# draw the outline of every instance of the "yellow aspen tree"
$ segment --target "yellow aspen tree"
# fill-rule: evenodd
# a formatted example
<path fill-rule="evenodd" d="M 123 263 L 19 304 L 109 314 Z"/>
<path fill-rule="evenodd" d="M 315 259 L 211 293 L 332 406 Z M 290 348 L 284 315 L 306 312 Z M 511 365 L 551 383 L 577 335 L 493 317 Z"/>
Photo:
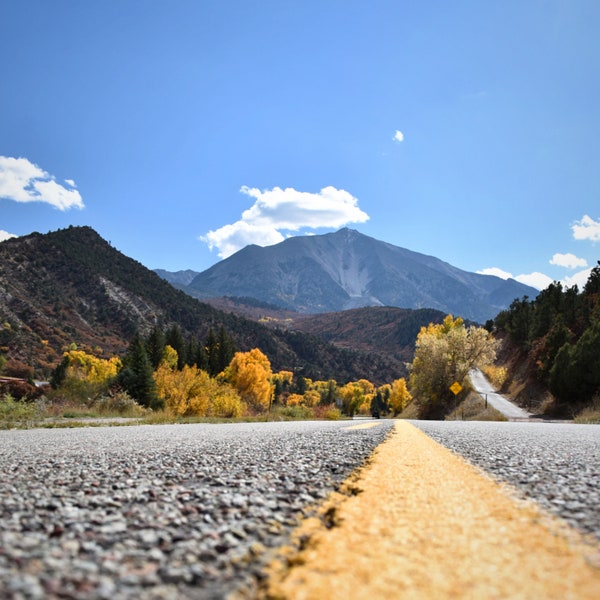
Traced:
<path fill-rule="evenodd" d="M 240 417 L 246 413 L 247 408 L 245 404 L 241 399 L 237 391 L 229 384 L 225 382 L 217 382 L 214 378 L 212 383 L 216 386 L 211 396 L 211 400 L 208 413 L 209 416 L 229 418 Z"/>
<path fill-rule="evenodd" d="M 314 390 L 308 390 L 303 394 L 301 404 L 307 407 L 313 407 L 319 404 L 320 400 L 321 400 L 321 396 L 318 391 L 313 389 Z"/>
<path fill-rule="evenodd" d="M 287 407 L 297 406 L 301 405 L 303 401 L 303 395 L 299 394 L 291 394 L 287 397 L 286 406 L 289 406 Z"/>
<path fill-rule="evenodd" d="M 247 403 L 253 410 L 260 412 L 267 410 L 270 406 L 273 390 L 271 365 L 267 357 L 259 349 L 255 348 L 247 352 L 236 352 L 229 366 L 225 369 L 224 376 L 238 391 L 243 401 Z"/>
<path fill-rule="evenodd" d="M 405 378 L 399 378 L 392 383 L 388 400 L 390 406 L 395 416 L 402 412 L 412 400 L 412 396 L 408 389 Z"/>
<path fill-rule="evenodd" d="M 178 356 L 176 350 L 167 345 L 163 355 L 163 359 L 154 373 L 154 378 L 158 397 L 165 402 L 165 408 L 168 413 L 177 416 L 187 416 L 191 415 L 206 416 L 210 400 L 210 378 L 208 374 L 195 366 L 184 366 L 182 370 L 177 369 Z"/>
<path fill-rule="evenodd" d="M 78 400 L 87 402 L 91 399 L 99 397 L 107 391 L 109 385 L 115 378 L 121 366 L 121 360 L 117 357 L 103 360 L 74 347 L 64 353 L 61 365 L 64 369 L 63 374 L 58 385 L 65 396 Z"/>
<path fill-rule="evenodd" d="M 113 357 L 109 359 L 101 359 L 96 357 L 81 350 L 69 350 L 62 355 L 68 359 L 67 377 L 75 378 L 93 384 L 101 384 L 115 377 L 121 365 L 121 360 L 117 357 Z"/>
<path fill-rule="evenodd" d="M 442 324 L 430 324 L 426 327 L 422 327 L 417 337 L 414 359 L 410 366 L 410 388 L 418 403 L 420 417 L 442 418 L 452 407 L 455 400 L 449 387 L 456 381 L 462 386 L 471 368 L 482 367 L 494 361 L 498 343 L 485 328 L 471 326 L 467 330 L 461 318 L 454 319 L 451 315 L 447 315 Z"/>
<path fill-rule="evenodd" d="M 343 412 L 348 415 L 352 416 L 359 411 L 360 407 L 365 403 L 365 393 L 364 386 L 357 382 L 349 382 L 340 388 L 339 392 L 342 402 Z"/>

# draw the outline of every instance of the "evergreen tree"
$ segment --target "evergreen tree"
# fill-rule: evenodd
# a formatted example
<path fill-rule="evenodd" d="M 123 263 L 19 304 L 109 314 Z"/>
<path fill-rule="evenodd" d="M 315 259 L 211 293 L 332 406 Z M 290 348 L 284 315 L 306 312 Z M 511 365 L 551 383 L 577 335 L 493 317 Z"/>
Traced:
<path fill-rule="evenodd" d="M 165 345 L 165 336 L 162 330 L 155 326 L 149 335 L 146 341 L 146 350 L 151 364 L 154 370 L 157 369 L 163 357 Z"/>
<path fill-rule="evenodd" d="M 195 366 L 196 357 L 197 353 L 198 342 L 196 338 L 192 336 L 190 336 L 187 342 L 186 349 L 186 360 L 185 364 L 188 366 Z"/>
<path fill-rule="evenodd" d="M 69 366 L 69 356 L 65 355 L 62 360 L 53 371 L 50 380 L 50 384 L 53 389 L 59 388 L 66 378 L 67 370 Z"/>
<path fill-rule="evenodd" d="M 298 377 L 297 375 L 294 391 L 293 389 L 294 393 L 302 395 L 307 391 L 307 383 L 305 378 L 301 375 L 299 375 Z"/>
<path fill-rule="evenodd" d="M 170 346 L 177 352 L 178 360 L 177 367 L 180 371 L 187 362 L 187 347 L 183 335 L 179 326 L 174 324 L 167 332 L 165 338 L 165 344 Z"/>
<path fill-rule="evenodd" d="M 230 363 L 234 356 L 236 351 L 233 340 L 226 332 L 223 326 L 221 326 L 217 342 L 218 346 L 218 365 L 219 373 L 223 371 Z"/>
<path fill-rule="evenodd" d="M 206 342 L 206 348 L 208 372 L 211 377 L 214 377 L 221 372 L 218 350 L 218 344 L 217 339 L 212 328 L 210 328 L 208 334 Z"/>
<path fill-rule="evenodd" d="M 337 397 L 338 389 L 337 382 L 333 379 L 329 379 L 324 394 L 322 394 L 321 403 L 323 405 L 327 405 L 335 403 Z"/>
<path fill-rule="evenodd" d="M 388 408 L 381 390 L 377 390 L 376 394 L 371 400 L 370 411 L 373 417 L 378 418 L 387 414 Z"/>
<path fill-rule="evenodd" d="M 130 396 L 143 406 L 153 409 L 158 409 L 162 408 L 164 403 L 157 396 L 152 366 L 148 357 L 145 346 L 140 336 L 136 333 L 131 341 L 127 352 L 123 360 L 123 367 L 117 377 L 117 381 Z"/>
<path fill-rule="evenodd" d="M 193 365 L 202 370 L 208 371 L 208 358 L 207 354 L 206 349 L 203 343 L 197 342 L 195 346 L 195 351 L 193 357 Z"/>

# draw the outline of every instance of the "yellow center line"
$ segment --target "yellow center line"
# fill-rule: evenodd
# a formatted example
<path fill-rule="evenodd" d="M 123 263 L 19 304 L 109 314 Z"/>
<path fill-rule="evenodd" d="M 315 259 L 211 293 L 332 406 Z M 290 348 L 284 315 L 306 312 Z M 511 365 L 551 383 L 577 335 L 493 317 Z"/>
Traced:
<path fill-rule="evenodd" d="M 371 422 L 364 423 L 346 427 L 343 429 L 348 430 L 353 430 L 366 429 L 379 426 L 382 423 L 378 422 L 371 421 Z"/>
<path fill-rule="evenodd" d="M 600 546 L 596 540 L 587 539 L 531 502 L 520 499 L 511 487 L 500 484 L 432 440 L 407 422 L 397 422 L 392 436 L 377 448 L 369 464 L 347 486 L 354 495 L 334 494 L 320 510 L 334 526 L 328 529 L 318 519 L 308 519 L 295 534 L 304 549 L 273 565 L 262 598 L 303 600 L 354 599 L 522 599 L 600 599 Z"/>

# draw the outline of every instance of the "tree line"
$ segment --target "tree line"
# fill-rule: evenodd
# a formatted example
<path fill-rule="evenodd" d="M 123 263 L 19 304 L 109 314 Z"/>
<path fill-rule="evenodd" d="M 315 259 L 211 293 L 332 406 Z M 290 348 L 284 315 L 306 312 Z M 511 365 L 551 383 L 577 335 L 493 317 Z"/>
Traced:
<path fill-rule="evenodd" d="M 462 319 L 448 315 L 442 323 L 424 326 L 417 337 L 415 355 L 408 380 L 401 377 L 378 387 L 365 378 L 340 384 L 335 379 L 313 380 L 292 369 L 274 372 L 267 356 L 258 348 L 243 352 L 237 351 L 232 337 L 222 328 L 216 333 L 211 330 L 203 341 L 183 335 L 177 325 L 165 331 L 155 328 L 145 337 L 135 333 L 124 356 L 106 359 L 72 348 L 64 353 L 63 359 L 53 373 L 52 386 L 63 393 L 78 396 L 125 395 L 147 410 L 164 411 L 172 416 L 233 417 L 264 414 L 276 409 L 290 416 L 312 418 L 351 416 L 358 413 L 382 417 L 399 415 L 414 399 L 420 418 L 440 417 L 451 409 L 455 398 L 449 387 L 457 381 L 465 385 L 469 369 L 493 362 L 496 344 L 489 332 L 479 327 L 466 327 Z"/>
<path fill-rule="evenodd" d="M 506 332 L 512 341 L 525 351 L 540 381 L 547 386 L 563 408 L 570 408 L 572 412 L 590 404 L 600 393 L 600 262 L 593 268 L 583 289 L 579 291 L 578 286 L 565 287 L 559 282 L 552 283 L 533 300 L 526 297 L 514 300 L 508 309 L 499 313 L 494 321 L 485 325 L 501 332 Z"/>

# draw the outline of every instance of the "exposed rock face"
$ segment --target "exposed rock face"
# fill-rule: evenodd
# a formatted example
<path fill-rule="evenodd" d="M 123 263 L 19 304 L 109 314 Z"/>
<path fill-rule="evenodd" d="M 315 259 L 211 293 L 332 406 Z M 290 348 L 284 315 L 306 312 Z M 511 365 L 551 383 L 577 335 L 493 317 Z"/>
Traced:
<path fill-rule="evenodd" d="M 524 296 L 535 297 L 538 291 L 513 280 L 503 280 L 497 277 L 466 272 L 436 258 L 418 253 L 383 242 L 346 228 L 334 233 L 317 236 L 294 237 L 270 247 L 249 246 L 196 276 L 185 290 L 200 298 L 226 296 L 250 297 L 304 313 L 331 312 L 366 306 L 394 306 L 404 308 L 433 308 L 479 322 L 492 318 L 516 298 Z"/>

